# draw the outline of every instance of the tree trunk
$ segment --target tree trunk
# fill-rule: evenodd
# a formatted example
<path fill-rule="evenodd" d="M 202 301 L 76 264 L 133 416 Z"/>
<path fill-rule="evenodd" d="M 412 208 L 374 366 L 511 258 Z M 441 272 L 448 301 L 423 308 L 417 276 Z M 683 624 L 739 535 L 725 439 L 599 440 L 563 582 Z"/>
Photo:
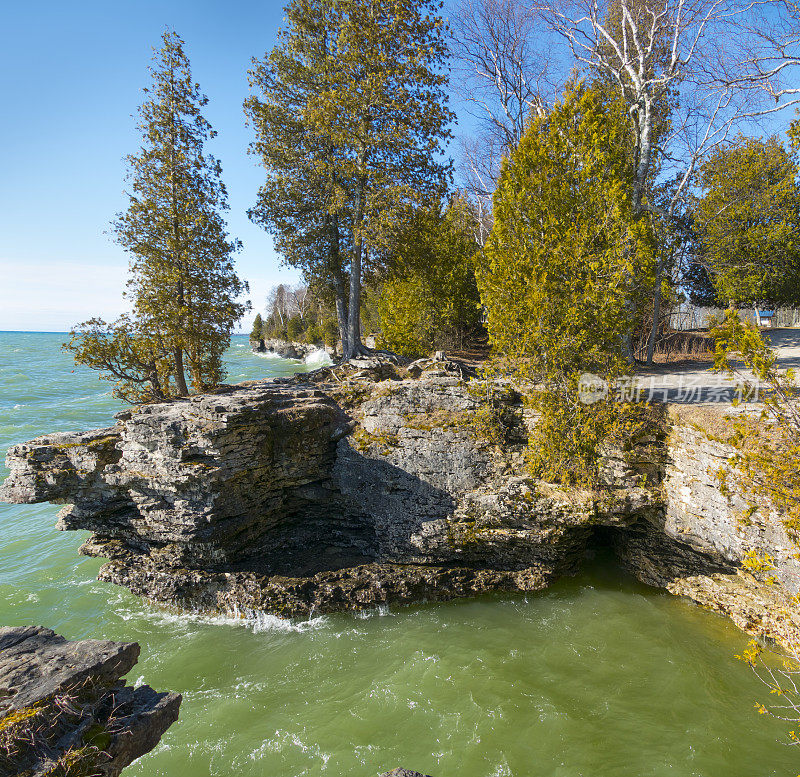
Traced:
<path fill-rule="evenodd" d="M 341 343 L 342 355 L 345 359 L 349 350 L 347 296 L 344 277 L 341 273 L 338 273 L 335 282 L 335 302 L 338 326 Z"/>
<path fill-rule="evenodd" d="M 180 396 L 188 396 L 189 393 L 185 379 L 182 348 L 176 347 L 173 354 L 174 358 L 176 386 Z"/>
<path fill-rule="evenodd" d="M 361 265 L 363 246 L 360 237 L 356 243 L 351 264 L 348 309 L 349 318 L 348 327 L 348 351 L 345 355 L 345 359 L 349 359 L 359 355 L 362 349 L 361 341 L 360 322 L 361 271 Z"/>
<path fill-rule="evenodd" d="M 162 389 L 157 367 L 155 360 L 147 362 L 148 375 L 147 379 L 151 386 L 151 391 L 154 398 L 161 400 L 165 398 L 164 393 Z"/>
<path fill-rule="evenodd" d="M 364 247 L 363 238 L 364 204 L 366 181 L 363 176 L 359 179 L 356 194 L 355 216 L 353 226 L 354 233 L 353 250 L 350 272 L 350 283 L 348 309 L 349 318 L 348 335 L 348 350 L 345 354 L 345 361 L 365 352 L 361 343 L 360 310 L 362 261 Z M 365 161 L 366 154 L 361 152 L 359 162 L 362 168 Z"/>
<path fill-rule="evenodd" d="M 189 393 L 185 378 L 183 358 L 183 350 L 180 344 L 175 344 L 173 352 L 176 386 L 180 396 L 188 396 Z M 182 280 L 178 284 L 176 298 L 176 302 L 179 312 L 184 306 L 184 293 Z M 182 314 L 179 318 L 182 324 Z"/>
<path fill-rule="evenodd" d="M 660 316 L 661 298 L 661 278 L 663 270 L 660 259 L 656 269 L 655 289 L 653 299 L 653 319 L 650 333 L 649 333 L 646 356 L 646 363 L 648 366 L 652 365 L 656 339 L 658 334 Z"/>
<path fill-rule="evenodd" d="M 337 318 L 343 358 L 349 358 L 345 355 L 349 352 L 347 295 L 344 275 L 341 264 L 340 241 L 340 236 L 337 216 L 330 214 L 327 218 L 329 237 L 329 264 L 334 281 L 333 285 Z"/>

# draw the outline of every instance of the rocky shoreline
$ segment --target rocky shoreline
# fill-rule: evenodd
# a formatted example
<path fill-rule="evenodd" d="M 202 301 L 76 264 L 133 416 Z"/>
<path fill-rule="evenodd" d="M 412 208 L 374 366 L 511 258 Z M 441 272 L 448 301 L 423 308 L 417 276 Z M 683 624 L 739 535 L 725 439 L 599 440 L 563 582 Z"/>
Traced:
<path fill-rule="evenodd" d="M 716 475 L 731 454 L 693 425 L 674 419 L 663 439 L 643 439 L 634 451 L 609 452 L 604 461 L 604 487 L 595 492 L 559 488 L 530 478 L 524 468 L 524 447 L 535 419 L 512 386 L 470 380 L 458 364 L 428 359 L 405 368 L 379 359 L 362 359 L 342 368 L 272 381 L 254 382 L 183 400 L 124 411 L 113 427 L 81 433 L 48 435 L 8 450 L 9 475 L 0 492 L 4 502 L 68 502 L 60 514 L 58 528 L 91 530 L 82 552 L 109 559 L 98 576 L 154 601 L 183 609 L 229 612 L 271 612 L 286 616 L 446 599 L 490 591 L 537 591 L 559 576 L 576 573 L 588 551 L 599 544 L 613 547 L 623 566 L 639 579 L 728 615 L 744 630 L 790 644 L 800 633 L 800 618 L 793 600 L 800 571 L 794 548 L 777 520 L 740 525 L 741 499 L 721 493 Z M 773 556 L 777 583 L 755 579 L 742 564 L 750 551 Z"/>
<path fill-rule="evenodd" d="M 274 338 L 262 339 L 250 339 L 250 345 L 254 353 L 272 353 L 282 358 L 302 360 L 317 352 L 323 351 L 333 359 L 336 355 L 336 350 L 321 343 L 301 343 Z"/>
<path fill-rule="evenodd" d="M 116 777 L 128 765 L 154 748 L 163 734 L 178 718 L 181 696 L 174 693 L 159 693 L 146 685 L 130 688 L 122 679 L 136 663 L 140 652 L 138 644 L 93 640 L 69 641 L 43 627 L 0 628 L 0 774 L 39 777 L 68 774 Z"/>

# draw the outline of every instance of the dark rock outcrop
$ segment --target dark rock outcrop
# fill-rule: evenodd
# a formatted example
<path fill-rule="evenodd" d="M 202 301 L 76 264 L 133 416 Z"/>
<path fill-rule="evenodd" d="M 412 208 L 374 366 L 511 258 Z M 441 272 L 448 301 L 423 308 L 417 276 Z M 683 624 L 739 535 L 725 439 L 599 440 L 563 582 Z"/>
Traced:
<path fill-rule="evenodd" d="M 307 376 L 231 387 L 219 393 L 122 412 L 115 427 L 85 433 L 49 435 L 10 449 L 6 460 L 12 473 L 0 490 L 0 498 L 14 502 L 60 501 L 72 504 L 60 513 L 59 528 L 91 530 L 82 552 L 109 559 L 99 576 L 151 599 L 185 608 L 233 612 L 268 611 L 291 616 L 469 595 L 487 590 L 528 591 L 541 589 L 558 575 L 575 573 L 593 542 L 612 543 L 624 565 L 641 580 L 681 594 L 727 614 L 746 629 L 788 642 L 800 628 L 790 580 L 799 566 L 791 551 L 780 554 L 780 586 L 750 577 L 741 563 L 749 551 L 774 553 L 784 542 L 776 523 L 744 530 L 736 523 L 736 504 L 716 493 L 710 469 L 726 466 L 728 456 L 677 424 L 667 439 L 646 439 L 632 452 L 607 451 L 602 465 L 604 487 L 595 492 L 562 489 L 532 479 L 525 471 L 524 451 L 534 418 L 512 386 L 468 380 L 458 366 L 437 358 L 403 366 L 375 356 Z"/>
<path fill-rule="evenodd" d="M 59 528 L 93 531 L 82 552 L 110 559 L 99 576 L 149 598 L 183 607 L 229 611 L 266 610 L 289 615 L 463 596 L 489 590 L 539 590 L 556 575 L 575 571 L 596 525 L 623 526 L 641 517 L 653 500 L 645 489 L 626 489 L 604 499 L 540 487 L 521 474 L 526 421 L 519 396 L 503 388 L 490 400 L 438 366 L 418 380 L 349 380 L 328 394 L 307 386 L 258 384 L 182 401 L 146 406 L 120 414 L 117 427 L 76 435 L 50 435 L 8 450 L 11 473 L 1 492 L 6 501 L 71 501 L 60 514 Z"/>
<path fill-rule="evenodd" d="M 138 662 L 139 644 L 92 640 L 68 641 L 48 629 L 40 627 L 0 628 L 0 774 L 38 777 L 68 773 L 115 777 L 129 764 L 155 747 L 163 734 L 178 718 L 181 695 L 172 693 L 158 693 L 148 686 L 129 687 L 121 679 Z"/>
<path fill-rule="evenodd" d="M 392 770 L 381 775 L 380 777 L 431 777 L 428 775 L 424 775 L 418 772 L 409 770 L 399 767 Z"/>

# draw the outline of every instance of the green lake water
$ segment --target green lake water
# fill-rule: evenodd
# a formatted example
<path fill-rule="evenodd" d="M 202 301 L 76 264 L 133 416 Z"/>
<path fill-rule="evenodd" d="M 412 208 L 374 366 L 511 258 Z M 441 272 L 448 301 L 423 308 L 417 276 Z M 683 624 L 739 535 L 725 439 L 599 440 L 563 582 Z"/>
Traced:
<path fill-rule="evenodd" d="M 367 617 L 341 615 L 288 622 L 267 615 L 255 622 L 177 615 L 147 604 L 118 587 L 94 580 L 101 561 L 77 555 L 86 533 L 55 531 L 57 505 L 0 506 L 0 624 L 42 624 L 70 638 L 102 638 L 139 641 L 143 653 L 129 680 L 184 693 L 180 718 L 155 749 L 124 772 L 131 777 L 227 775 L 241 777 L 372 777 L 399 764 L 439 777 L 761 777 L 798 774 L 800 756 L 783 742 L 784 725 L 756 713 L 754 702 L 764 694 L 746 666 L 734 659 L 747 639 L 726 620 L 625 577 L 603 553 L 589 561 L 581 577 L 564 580 L 539 595 L 490 597 L 370 613 Z M 59 348 L 63 334 L 0 333 L 0 454 L 11 444 L 55 430 L 78 430 L 109 425 L 120 406 L 91 371 L 75 368 Z M 244 338 L 236 338 L 227 358 L 231 382 L 305 369 L 301 364 L 251 355 Z"/>

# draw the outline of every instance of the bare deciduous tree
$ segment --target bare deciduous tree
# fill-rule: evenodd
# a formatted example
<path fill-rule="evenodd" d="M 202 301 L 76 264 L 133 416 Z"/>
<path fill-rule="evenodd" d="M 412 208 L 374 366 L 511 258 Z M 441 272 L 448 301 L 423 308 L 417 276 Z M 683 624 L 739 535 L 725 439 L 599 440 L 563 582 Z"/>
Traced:
<path fill-rule="evenodd" d="M 290 315 L 289 302 L 289 287 L 284 284 L 280 284 L 271 288 L 267 296 L 267 300 L 266 307 L 268 316 L 272 316 L 274 321 L 279 321 L 281 326 L 284 327 Z"/>
<path fill-rule="evenodd" d="M 800 27 L 796 5 L 781 0 L 544 0 L 530 10 L 566 41 L 577 64 L 611 79 L 617 86 L 632 119 L 634 155 L 632 190 L 633 204 L 640 212 L 649 211 L 667 227 L 681 210 L 699 161 L 744 126 L 800 101 L 800 89 L 786 85 L 786 78 L 796 73 L 800 60 L 797 56 Z M 672 261 L 667 251 L 659 257 L 653 300 L 653 321 L 646 359 L 651 362 L 660 319 L 661 277 Z M 673 183 L 668 188 L 656 186 L 667 179 Z"/>
<path fill-rule="evenodd" d="M 559 89 L 554 80 L 554 68 L 541 22 L 531 15 L 523 0 L 463 0 L 451 18 L 451 47 L 455 61 L 455 86 L 461 99 L 469 106 L 479 128 L 478 137 L 461 137 L 461 169 L 465 188 L 477 201 L 479 209 L 489 215 L 491 211 L 490 199 L 498 178 L 501 158 L 518 144 L 532 115 L 541 115 L 547 111 Z"/>
<path fill-rule="evenodd" d="M 487 212 L 502 155 L 517 145 L 530 117 L 548 110 L 570 66 L 616 85 L 631 119 L 633 156 L 631 194 L 636 210 L 653 218 L 657 229 L 666 235 L 683 216 L 699 161 L 739 131 L 751 131 L 760 119 L 800 103 L 800 8 L 791 0 L 462 0 L 452 25 L 463 99 L 475 108 L 483 131 L 479 138 L 462 141 L 463 173 L 468 189 Z M 652 326 L 647 347 L 647 361 L 651 361 L 661 320 L 661 279 L 676 263 L 670 247 L 676 242 L 665 238 L 657 264 L 653 296 Z"/>
<path fill-rule="evenodd" d="M 538 22 L 518 0 L 464 0 L 451 24 L 453 47 L 461 78 L 460 83 L 461 96 L 479 110 L 479 117 L 494 136 L 507 148 L 515 147 L 524 132 L 531 114 L 543 114 L 551 100 L 551 59 L 537 33 Z"/>

